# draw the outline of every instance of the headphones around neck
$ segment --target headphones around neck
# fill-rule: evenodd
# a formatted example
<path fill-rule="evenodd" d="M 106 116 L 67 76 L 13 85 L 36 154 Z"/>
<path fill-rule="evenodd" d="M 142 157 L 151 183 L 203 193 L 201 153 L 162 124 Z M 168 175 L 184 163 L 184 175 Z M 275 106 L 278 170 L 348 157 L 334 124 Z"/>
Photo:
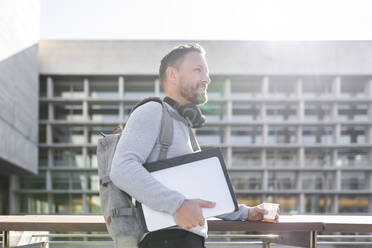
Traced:
<path fill-rule="evenodd" d="M 193 104 L 180 105 L 180 104 L 171 98 L 166 96 L 163 100 L 175 109 L 176 109 L 181 116 L 188 120 L 192 123 L 192 128 L 199 128 L 203 126 L 205 124 L 206 120 L 205 116 L 202 113 L 200 109 L 197 105 Z"/>

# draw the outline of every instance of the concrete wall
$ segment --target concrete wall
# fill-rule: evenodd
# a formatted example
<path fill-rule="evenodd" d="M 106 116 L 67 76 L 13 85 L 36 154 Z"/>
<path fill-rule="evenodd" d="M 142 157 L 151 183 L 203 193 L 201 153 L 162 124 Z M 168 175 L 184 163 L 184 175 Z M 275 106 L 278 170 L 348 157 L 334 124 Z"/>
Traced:
<path fill-rule="evenodd" d="M 40 5 L 39 0 L 1 0 L 0 3 L 0 75 L 0 174 L 10 174 L 16 172 L 28 172 L 37 173 L 38 153 L 38 96 L 39 92 L 38 75 L 38 55 L 39 25 Z"/>
<path fill-rule="evenodd" d="M 240 41 L 202 41 L 199 43 L 206 48 L 208 61 L 211 73 L 228 75 L 235 74 L 276 74 L 280 75 L 287 74 L 315 74 L 329 75 L 372 74 L 372 41 L 322 41 L 288 42 Z M 186 41 L 40 41 L 40 73 L 46 74 L 157 74 L 160 60 L 172 47 Z"/>

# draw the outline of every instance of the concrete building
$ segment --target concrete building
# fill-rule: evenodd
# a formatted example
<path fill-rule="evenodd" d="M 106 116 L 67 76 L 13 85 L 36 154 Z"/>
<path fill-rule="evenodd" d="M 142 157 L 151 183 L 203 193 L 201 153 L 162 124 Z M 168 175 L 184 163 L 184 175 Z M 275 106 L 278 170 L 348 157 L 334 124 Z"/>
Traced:
<path fill-rule="evenodd" d="M 21 185 L 17 180 L 17 175 L 28 174 L 37 174 L 38 170 L 38 108 L 39 96 L 38 50 L 39 34 L 39 11 L 40 6 L 39 1 L 32 0 L 28 1 L 21 1 L 5 0 L 0 2 L 0 13 L 1 13 L 0 24 L 0 125 L 0 214 L 5 214 L 9 212 L 9 209 L 18 208 L 19 199 L 13 194 L 14 198 L 9 196 L 9 191 L 14 192 Z"/>
<path fill-rule="evenodd" d="M 239 202 L 254 205 L 264 201 L 280 202 L 282 213 L 371 213 L 372 203 L 371 163 L 372 159 L 372 104 L 372 42 L 264 42 L 242 41 L 201 41 L 201 45 L 205 47 L 212 80 L 208 90 L 210 101 L 201 109 L 207 117 L 208 124 L 196 132 L 202 147 L 222 147 Z M 97 164 L 95 150 L 100 131 L 109 133 L 116 126 L 126 122 L 131 107 L 138 101 L 149 96 L 164 96 L 157 76 L 160 58 L 173 47 L 186 41 L 40 41 L 39 46 L 40 75 L 39 120 L 39 159 L 38 176 L 18 176 L 20 183 L 18 189 L 12 191 L 14 199 L 18 199 L 18 208 L 11 209 L 16 213 L 99 213 Z"/>

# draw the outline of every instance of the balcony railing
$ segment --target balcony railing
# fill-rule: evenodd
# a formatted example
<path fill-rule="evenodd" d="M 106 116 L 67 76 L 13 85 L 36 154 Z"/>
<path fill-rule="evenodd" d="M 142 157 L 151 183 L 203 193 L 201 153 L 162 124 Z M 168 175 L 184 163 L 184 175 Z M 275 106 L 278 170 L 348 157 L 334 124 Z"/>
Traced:
<path fill-rule="evenodd" d="M 372 235 L 367 233 L 372 233 L 372 216 L 352 216 L 330 215 L 303 215 L 285 216 L 280 216 L 280 223 L 270 223 L 246 221 L 225 221 L 214 219 L 208 220 L 209 232 L 209 237 L 206 243 L 208 247 L 245 247 L 249 246 L 256 247 L 269 247 L 273 244 L 297 247 L 303 247 L 314 248 L 319 246 L 334 247 L 341 245 L 348 247 L 352 245 L 356 247 L 364 246 L 367 247 L 372 247 Z M 51 234 L 48 232 L 107 232 L 103 217 L 96 215 L 10 215 L 6 216 L 0 216 L 0 226 L 2 247 L 11 247 L 12 231 L 33 231 L 32 238 L 40 238 L 37 244 L 41 247 L 45 247 L 49 244 L 64 244 L 64 246 L 81 245 L 101 247 L 101 246 L 114 245 L 108 234 Z M 247 232 L 264 233 L 251 235 L 247 234 Z M 37 231 L 48 231 L 46 232 L 36 234 Z M 328 233 L 338 233 L 335 235 L 328 235 Z M 327 235 L 317 235 L 321 233 L 327 233 Z M 347 233 L 347 235 L 340 235 L 340 233 Z M 80 238 L 80 240 L 72 240 L 72 239 Z M 220 233 L 225 231 L 225 235 Z"/>

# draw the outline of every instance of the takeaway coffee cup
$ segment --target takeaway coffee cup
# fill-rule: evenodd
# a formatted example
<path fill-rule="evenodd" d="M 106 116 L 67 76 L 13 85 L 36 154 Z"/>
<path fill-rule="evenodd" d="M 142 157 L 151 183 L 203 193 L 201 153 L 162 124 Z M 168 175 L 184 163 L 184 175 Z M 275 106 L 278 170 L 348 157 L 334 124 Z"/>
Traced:
<path fill-rule="evenodd" d="M 263 208 L 268 211 L 268 213 L 264 215 L 264 221 L 267 222 L 275 222 L 275 218 L 277 214 L 277 211 L 279 207 L 279 204 L 273 203 L 263 203 Z"/>

